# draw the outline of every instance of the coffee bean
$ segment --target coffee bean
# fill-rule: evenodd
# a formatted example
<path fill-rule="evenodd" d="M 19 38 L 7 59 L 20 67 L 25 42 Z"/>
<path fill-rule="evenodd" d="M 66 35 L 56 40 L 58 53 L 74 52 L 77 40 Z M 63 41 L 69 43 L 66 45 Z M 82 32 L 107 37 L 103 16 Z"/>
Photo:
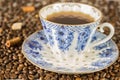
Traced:
<path fill-rule="evenodd" d="M 32 75 L 28 75 L 28 77 L 30 80 L 34 80 L 34 76 Z"/>
<path fill-rule="evenodd" d="M 88 79 L 87 76 L 81 76 L 82 79 Z"/>
<path fill-rule="evenodd" d="M 76 76 L 75 80 L 83 80 L 81 78 L 77 77 Z"/>
<path fill-rule="evenodd" d="M 16 61 L 12 64 L 14 64 L 14 66 L 18 66 L 19 65 L 18 61 Z"/>
<path fill-rule="evenodd" d="M 14 73 L 16 70 L 16 68 L 13 68 L 11 71 L 11 73 Z"/>
<path fill-rule="evenodd" d="M 10 61 L 9 60 L 5 60 L 4 63 L 5 64 L 9 63 Z"/>
<path fill-rule="evenodd" d="M 23 75 L 21 74 L 19 74 L 18 78 L 21 79 L 22 79 Z"/>
<path fill-rule="evenodd" d="M 11 69 L 12 67 L 12 66 L 9 62 L 6 66 L 6 69 Z"/>
<path fill-rule="evenodd" d="M 116 77 L 120 77 L 120 73 L 119 71 L 116 75 Z"/>
<path fill-rule="evenodd" d="M 0 36 L 2 34 L 3 30 L 4 29 L 0 28 Z"/>
<path fill-rule="evenodd" d="M 95 76 L 94 79 L 95 80 L 99 80 L 99 76 Z"/>
<path fill-rule="evenodd" d="M 30 70 L 34 70 L 34 66 L 29 66 L 28 69 Z"/>
<path fill-rule="evenodd" d="M 50 80 L 51 79 L 51 75 L 49 74 L 45 74 L 47 75 L 43 78 L 46 80 Z"/>
<path fill-rule="evenodd" d="M 88 80 L 93 80 L 93 78 L 88 78 Z"/>
<path fill-rule="evenodd" d="M 34 74 L 33 71 L 29 71 L 29 74 Z"/>
<path fill-rule="evenodd" d="M 33 6 L 35 6 L 35 8 L 39 8 L 43 5 L 41 3 L 37 3 Z"/>
<path fill-rule="evenodd" d="M 27 74 L 22 74 L 22 80 L 28 80 L 29 79 Z"/>
<path fill-rule="evenodd" d="M 120 77 L 115 77 L 115 79 L 113 80 L 120 80 Z"/>
<path fill-rule="evenodd" d="M 111 72 L 109 72 L 112 77 L 116 76 L 115 75 L 114 73 L 110 71 Z"/>
<path fill-rule="evenodd" d="M 0 80 L 4 80 L 4 76 L 2 75 L 0 75 Z"/>
<path fill-rule="evenodd" d="M 41 2 L 43 6 L 47 5 L 48 3 L 49 2 L 45 0 Z"/>
<path fill-rule="evenodd" d="M 27 74 L 29 72 L 25 70 L 21 71 L 25 74 Z"/>
<path fill-rule="evenodd" d="M 29 65 L 26 63 L 23 64 L 27 67 Z"/>
<path fill-rule="evenodd" d="M 8 74 L 4 74 L 4 78 L 9 79 L 10 77 L 9 72 Z"/>
<path fill-rule="evenodd" d="M 2 70 L 1 73 L 2 74 L 6 73 Z"/>
<path fill-rule="evenodd" d="M 0 65 L 3 61 L 4 60 L 0 58 Z"/>
<path fill-rule="evenodd" d="M 14 72 L 17 76 L 20 72 L 16 70 L 16 71 Z"/>
<path fill-rule="evenodd" d="M 102 78 L 99 80 L 106 80 L 106 78 Z"/>
<path fill-rule="evenodd" d="M 38 79 L 40 80 L 44 80 L 43 77 L 43 76 Z"/>
<path fill-rule="evenodd" d="M 16 79 L 17 77 L 17 75 L 13 73 L 11 74 L 10 75 L 11 80 L 12 79 Z"/>
<path fill-rule="evenodd" d="M 40 76 L 41 75 L 36 73 L 34 76 L 35 79 L 38 79 Z"/>
<path fill-rule="evenodd" d="M 110 78 L 111 77 L 110 74 L 106 74 L 106 78 Z"/>
<path fill-rule="evenodd" d="M 24 65 L 23 64 L 19 64 L 18 68 L 16 69 L 19 71 L 21 71 L 23 69 Z"/>
<path fill-rule="evenodd" d="M 23 58 L 19 58 L 19 63 L 24 63 L 25 59 Z"/>
<path fill-rule="evenodd" d="M 62 75 L 61 77 L 60 75 L 60 80 L 66 80 L 66 75 Z"/>
<path fill-rule="evenodd" d="M 13 55 L 13 60 L 17 60 L 18 59 L 17 55 Z"/>
<path fill-rule="evenodd" d="M 101 73 L 100 77 L 101 76 L 103 79 L 106 75 L 106 73 Z"/>

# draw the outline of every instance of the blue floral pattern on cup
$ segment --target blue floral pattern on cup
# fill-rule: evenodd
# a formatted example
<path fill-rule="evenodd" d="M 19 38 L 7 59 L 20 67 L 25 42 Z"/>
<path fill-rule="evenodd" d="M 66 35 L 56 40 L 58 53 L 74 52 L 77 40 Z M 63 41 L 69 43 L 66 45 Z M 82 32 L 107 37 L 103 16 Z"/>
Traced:
<path fill-rule="evenodd" d="M 98 25 L 98 23 L 90 24 L 92 25 L 79 26 L 73 27 L 75 26 L 63 25 L 64 26 L 55 24 L 45 21 L 46 20 L 42 20 L 41 22 L 43 25 L 45 33 L 46 36 L 50 45 L 50 47 L 54 48 L 55 49 L 57 47 L 58 47 L 58 49 L 64 52 L 65 51 L 69 51 L 69 49 L 72 43 L 74 43 L 73 40 L 75 38 L 77 38 L 77 44 L 73 44 L 76 45 L 76 46 L 72 49 L 77 51 L 79 52 L 83 50 L 86 45 L 88 39 L 91 33 L 93 28 L 97 25 Z M 53 43 L 56 41 L 58 43 Z M 77 33 L 77 37 L 76 35 Z M 54 38 L 55 36 L 55 40 Z M 55 46 L 56 44 L 57 46 Z"/>
<path fill-rule="evenodd" d="M 55 33 L 57 42 L 58 42 L 58 46 L 60 50 L 61 49 L 63 51 L 70 49 L 69 48 L 70 45 L 71 47 L 71 43 L 74 37 L 73 34 L 73 32 L 70 32 L 67 30 L 62 26 L 62 27 L 57 29 Z"/>
<path fill-rule="evenodd" d="M 91 32 L 90 27 L 86 27 L 80 31 L 79 34 L 77 44 L 77 48 L 76 48 L 78 52 L 83 50 L 86 44 L 89 37 L 89 35 Z"/>
<path fill-rule="evenodd" d="M 47 35 L 46 36 L 51 47 L 52 46 L 54 45 L 54 42 L 52 34 L 53 34 L 51 29 L 47 28 L 46 30 L 45 28 L 45 31 Z"/>

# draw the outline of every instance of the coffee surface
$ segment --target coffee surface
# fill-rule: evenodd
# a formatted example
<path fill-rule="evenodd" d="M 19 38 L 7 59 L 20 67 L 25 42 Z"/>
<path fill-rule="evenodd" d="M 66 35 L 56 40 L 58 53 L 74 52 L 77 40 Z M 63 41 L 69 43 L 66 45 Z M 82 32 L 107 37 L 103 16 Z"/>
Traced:
<path fill-rule="evenodd" d="M 94 18 L 87 14 L 85 14 L 81 12 L 56 12 L 58 13 L 54 13 L 52 14 L 47 16 L 47 20 L 57 23 L 64 24 L 73 24 L 71 25 L 80 24 L 84 24 L 89 23 L 94 21 Z"/>

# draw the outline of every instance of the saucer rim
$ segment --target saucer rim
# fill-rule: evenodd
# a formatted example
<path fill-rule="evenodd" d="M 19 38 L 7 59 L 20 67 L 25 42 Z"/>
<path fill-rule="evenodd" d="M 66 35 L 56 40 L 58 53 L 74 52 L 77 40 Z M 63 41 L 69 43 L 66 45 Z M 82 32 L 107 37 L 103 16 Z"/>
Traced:
<path fill-rule="evenodd" d="M 22 52 L 26 59 L 34 65 L 34 66 L 39 67 L 39 68 L 44 70 L 53 72 L 63 74 L 87 74 L 97 72 L 105 69 L 109 67 L 114 63 L 116 62 L 119 57 L 119 51 L 118 47 L 115 42 L 111 39 L 110 39 L 112 43 L 116 46 L 116 48 L 117 52 L 116 50 L 117 55 L 114 61 L 113 61 L 108 65 L 104 67 L 100 68 L 96 70 L 89 71 L 77 72 L 70 72 L 62 71 L 58 71 L 48 68 L 44 68 L 30 60 L 27 56 L 23 49 L 23 46 L 28 39 L 32 36 L 38 32 L 44 32 L 44 30 L 40 30 L 38 31 L 37 31 L 31 34 L 23 41 L 22 48 L 21 52 Z M 98 32 L 101 34 L 105 35 L 106 37 L 106 34 L 101 33 L 102 32 L 96 31 Z"/>

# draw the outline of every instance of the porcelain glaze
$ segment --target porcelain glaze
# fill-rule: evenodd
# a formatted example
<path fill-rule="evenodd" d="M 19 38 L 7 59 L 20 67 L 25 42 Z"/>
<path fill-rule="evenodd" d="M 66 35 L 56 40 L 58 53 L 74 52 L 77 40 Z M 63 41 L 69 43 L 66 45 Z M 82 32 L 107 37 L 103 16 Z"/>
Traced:
<path fill-rule="evenodd" d="M 102 27 L 100 27 L 100 31 L 105 31 L 102 29 L 106 26 L 108 26 L 109 29 L 110 27 L 110 34 L 104 39 L 95 43 L 94 42 L 92 46 L 89 46 L 89 45 L 91 41 L 91 37 L 95 35 L 94 34 L 100 23 L 100 21 L 102 17 L 102 13 L 97 9 L 91 6 L 85 4 L 75 3 L 58 3 L 50 5 L 42 8 L 39 13 L 42 25 L 47 39 L 50 47 L 53 53 L 57 55 L 67 54 L 71 52 L 74 53 L 80 54 L 89 49 L 89 47 L 93 47 L 92 48 L 96 46 L 109 40 L 113 36 L 114 32 L 114 28 L 108 23 L 100 25 L 100 26 L 105 25 Z M 89 15 L 93 17 L 95 21 L 87 24 L 73 25 L 69 25 L 56 23 L 49 21 L 46 19 L 48 15 L 49 15 L 56 12 L 60 12 L 62 11 L 73 11 L 82 12 Z"/>
<path fill-rule="evenodd" d="M 77 74 L 82 73 L 89 73 L 101 70 L 109 66 L 115 62 L 118 57 L 118 49 L 115 43 L 111 40 L 107 41 L 107 42 L 95 47 L 91 49 L 89 53 L 85 52 L 84 53 L 82 56 L 77 54 L 78 51 L 73 52 L 69 52 L 69 54 L 65 54 L 57 55 L 53 53 L 49 46 L 49 44 L 44 32 L 45 31 L 40 31 L 38 32 L 37 32 L 28 37 L 24 42 L 22 46 L 22 51 L 27 59 L 34 64 L 39 67 L 43 69 L 59 73 Z M 90 45 L 96 41 L 99 40 L 101 40 L 106 37 L 105 35 L 99 32 L 96 32 L 94 36 L 92 37 L 92 41 Z M 69 33 L 71 38 L 72 37 L 73 37 L 71 33 Z M 58 34 L 57 32 L 56 34 Z"/>

